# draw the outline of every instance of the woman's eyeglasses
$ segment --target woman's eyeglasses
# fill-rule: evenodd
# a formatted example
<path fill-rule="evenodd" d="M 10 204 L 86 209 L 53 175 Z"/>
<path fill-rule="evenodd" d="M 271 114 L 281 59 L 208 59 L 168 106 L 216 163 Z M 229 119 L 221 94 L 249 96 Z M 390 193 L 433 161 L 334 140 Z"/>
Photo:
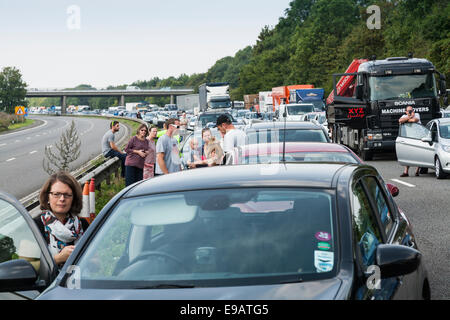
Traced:
<path fill-rule="evenodd" d="M 69 199 L 73 197 L 73 195 L 71 194 L 56 192 L 49 192 L 49 194 L 55 198 L 60 198 L 62 195 L 64 198 L 65 199 Z"/>

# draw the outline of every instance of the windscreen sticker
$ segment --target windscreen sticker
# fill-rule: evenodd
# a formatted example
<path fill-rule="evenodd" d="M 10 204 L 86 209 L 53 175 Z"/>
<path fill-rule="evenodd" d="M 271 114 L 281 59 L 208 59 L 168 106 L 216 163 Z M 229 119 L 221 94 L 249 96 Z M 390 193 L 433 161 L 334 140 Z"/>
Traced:
<path fill-rule="evenodd" d="M 317 272 L 329 272 L 333 269 L 334 261 L 334 252 L 320 251 L 316 250 L 315 252 L 314 250 L 314 265 L 316 268 Z"/>
<path fill-rule="evenodd" d="M 320 241 L 330 241 L 331 239 L 331 234 L 327 232 L 320 231 L 315 234 L 315 238 Z"/>
<path fill-rule="evenodd" d="M 329 243 L 325 242 L 319 242 L 318 245 L 318 249 L 321 250 L 329 250 L 331 249 L 331 245 Z"/>

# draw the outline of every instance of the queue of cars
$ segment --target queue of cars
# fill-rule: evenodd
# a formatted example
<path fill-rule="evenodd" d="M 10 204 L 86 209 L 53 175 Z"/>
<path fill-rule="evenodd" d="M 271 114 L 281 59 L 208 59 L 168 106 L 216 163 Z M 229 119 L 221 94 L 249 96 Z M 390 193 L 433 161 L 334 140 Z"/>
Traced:
<path fill-rule="evenodd" d="M 0 237 L 16 249 L 15 258 L 0 262 L 0 291 L 40 292 L 39 299 L 232 299 L 328 299 L 429 299 L 431 295 L 427 272 L 409 221 L 394 200 L 399 188 L 386 183 L 375 168 L 366 164 L 350 149 L 342 145 L 331 143 L 320 112 L 305 116 L 311 121 L 275 121 L 274 114 L 256 119 L 247 112 L 230 114 L 231 121 L 247 133 L 248 145 L 233 149 L 231 165 L 187 170 L 136 183 L 122 190 L 105 206 L 91 225 L 59 273 L 38 230 L 24 208 L 12 197 L 0 193 Z M 427 166 L 445 174 L 450 162 L 448 158 L 450 120 L 436 119 L 424 127 L 417 124 L 407 124 L 399 136 L 399 145 L 406 146 L 410 139 L 409 150 L 399 149 L 400 164 Z M 209 127 L 217 140 L 223 139 L 214 124 L 221 112 L 206 112 L 191 118 L 187 126 L 195 129 L 182 139 L 180 153 L 189 153 L 191 139 L 196 138 L 201 143 L 201 128 Z M 411 155 L 415 146 L 418 156 L 424 156 L 426 144 L 433 162 L 407 162 L 400 154 Z M 158 114 L 149 114 L 148 122 L 158 118 Z M 378 270 L 379 278 L 373 277 L 373 270 Z"/>

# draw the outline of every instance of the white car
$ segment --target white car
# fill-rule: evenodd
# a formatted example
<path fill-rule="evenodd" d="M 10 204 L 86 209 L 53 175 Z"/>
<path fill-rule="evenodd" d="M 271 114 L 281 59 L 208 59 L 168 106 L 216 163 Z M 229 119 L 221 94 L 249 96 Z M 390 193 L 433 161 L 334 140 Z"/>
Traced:
<path fill-rule="evenodd" d="M 435 174 L 438 179 L 442 179 L 450 174 L 450 118 L 441 118 L 432 120 L 426 126 L 416 123 L 406 123 L 400 126 L 399 135 L 396 140 L 395 147 L 399 164 L 405 166 L 411 166 L 427 168 L 431 168 L 435 170 Z"/>

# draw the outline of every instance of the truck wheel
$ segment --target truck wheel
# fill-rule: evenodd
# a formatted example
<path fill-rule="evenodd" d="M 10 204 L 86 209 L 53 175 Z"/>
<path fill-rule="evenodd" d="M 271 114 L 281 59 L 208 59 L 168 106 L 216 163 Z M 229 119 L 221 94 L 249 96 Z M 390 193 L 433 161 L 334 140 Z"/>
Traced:
<path fill-rule="evenodd" d="M 368 150 L 364 150 L 363 148 L 363 144 L 364 144 L 362 137 L 359 142 L 358 151 L 359 155 L 362 159 L 364 161 L 371 161 L 373 158 L 373 152 Z"/>
<path fill-rule="evenodd" d="M 444 179 L 447 175 L 442 169 L 442 167 L 440 161 L 438 157 L 436 157 L 435 164 L 435 174 L 437 179 Z"/>

